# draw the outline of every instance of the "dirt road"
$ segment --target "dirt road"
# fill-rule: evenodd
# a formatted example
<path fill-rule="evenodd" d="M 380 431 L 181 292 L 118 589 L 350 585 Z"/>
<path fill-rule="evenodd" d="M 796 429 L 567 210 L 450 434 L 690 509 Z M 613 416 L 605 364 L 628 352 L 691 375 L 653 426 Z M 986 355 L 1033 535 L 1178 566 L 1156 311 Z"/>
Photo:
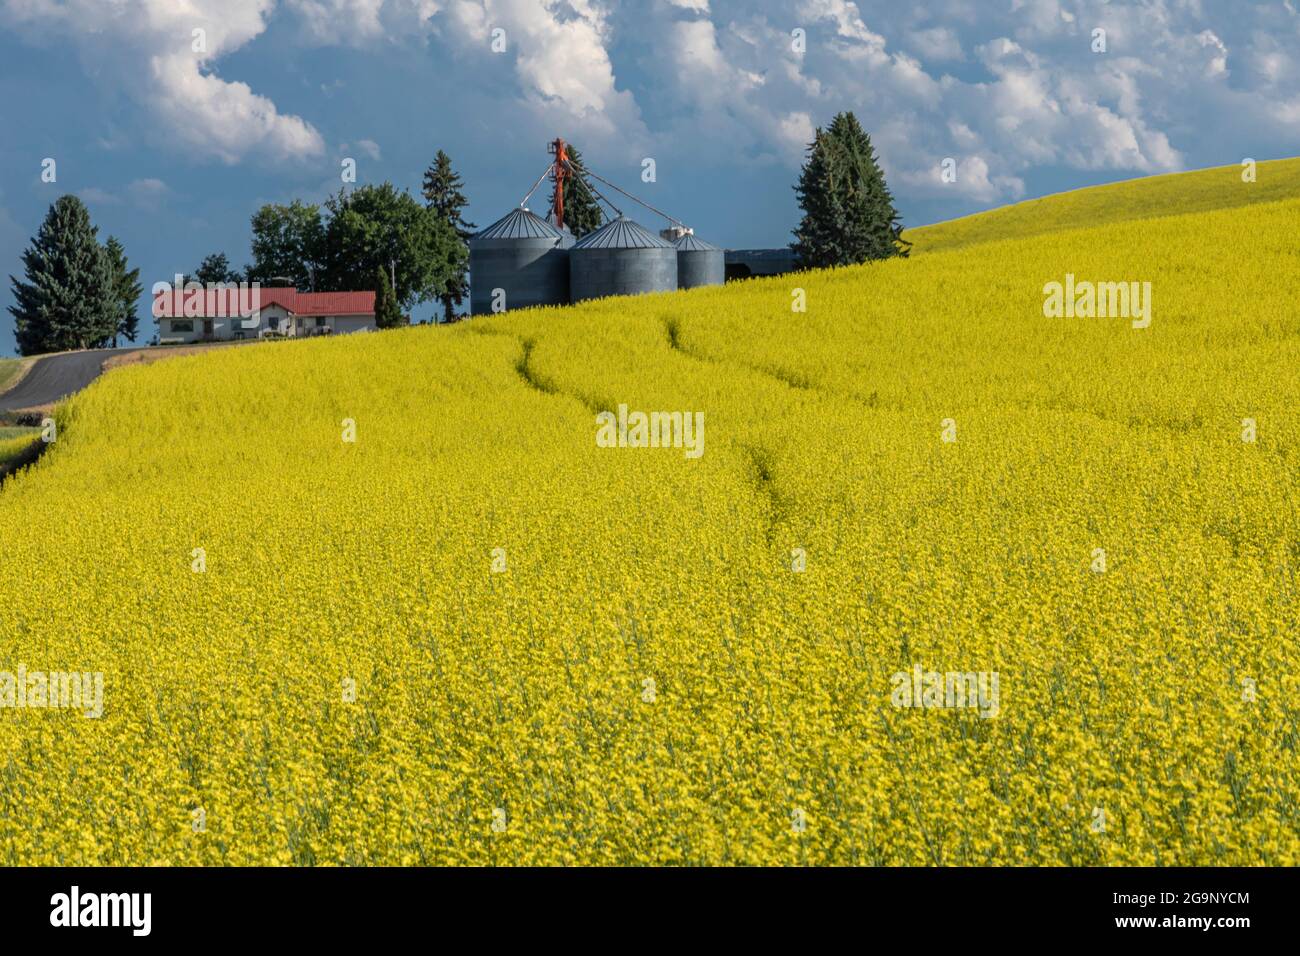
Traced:
<path fill-rule="evenodd" d="M 85 387 L 101 373 L 105 361 L 130 349 L 100 349 L 57 354 L 38 359 L 20 381 L 10 390 L 0 394 L 0 412 L 47 406 Z"/>

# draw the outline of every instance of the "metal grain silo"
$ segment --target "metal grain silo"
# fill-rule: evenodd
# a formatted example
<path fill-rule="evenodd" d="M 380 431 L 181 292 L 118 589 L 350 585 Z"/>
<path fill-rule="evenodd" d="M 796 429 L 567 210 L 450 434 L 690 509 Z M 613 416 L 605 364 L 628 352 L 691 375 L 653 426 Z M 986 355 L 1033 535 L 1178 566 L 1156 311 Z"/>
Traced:
<path fill-rule="evenodd" d="M 725 281 L 725 253 L 720 249 L 698 238 L 692 232 L 679 236 L 674 243 L 677 253 L 678 287 L 684 289 L 712 285 L 722 285 Z"/>
<path fill-rule="evenodd" d="M 506 310 L 530 306 L 567 304 L 569 300 L 569 255 L 560 232 L 544 220 L 523 208 L 516 208 L 468 241 L 470 256 L 471 314 L 478 315 L 492 312 L 495 289 L 504 290 L 503 305 Z"/>
<path fill-rule="evenodd" d="M 569 253 L 570 289 L 574 301 L 614 295 L 625 295 L 677 289 L 677 251 L 672 245 L 625 217 L 620 216 L 578 240 Z"/>

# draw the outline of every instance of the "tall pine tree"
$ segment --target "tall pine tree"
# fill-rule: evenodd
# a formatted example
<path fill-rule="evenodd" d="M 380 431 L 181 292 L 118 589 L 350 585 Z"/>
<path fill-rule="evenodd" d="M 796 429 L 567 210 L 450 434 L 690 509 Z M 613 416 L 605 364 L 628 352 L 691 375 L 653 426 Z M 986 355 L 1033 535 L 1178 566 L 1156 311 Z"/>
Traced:
<path fill-rule="evenodd" d="M 564 223 L 570 230 L 576 239 L 599 228 L 603 218 L 602 210 L 587 179 L 580 152 L 571 144 L 567 144 L 567 153 L 574 176 L 565 179 L 563 192 L 564 208 Z M 552 207 L 556 195 L 552 186 Z"/>
<path fill-rule="evenodd" d="M 455 309 L 469 294 L 467 241 L 474 235 L 475 225 L 464 220 L 462 211 L 469 202 L 462 191 L 462 180 L 452 167 L 450 157 L 441 149 L 437 152 L 434 163 L 425 171 L 422 192 L 428 207 L 437 213 L 453 230 L 461 245 L 465 247 L 465 258 L 458 271 L 448 279 L 446 292 L 440 297 L 444 310 L 444 322 L 452 322 L 456 320 Z"/>
<path fill-rule="evenodd" d="M 826 130 L 818 129 L 795 190 L 804 214 L 791 245 L 803 268 L 829 267 L 907 255 L 911 244 L 901 238 L 902 226 L 869 137 L 851 112 L 838 114 Z"/>
<path fill-rule="evenodd" d="M 140 268 L 129 269 L 123 246 L 116 237 L 110 236 L 105 246 L 105 251 L 108 257 L 114 285 L 114 298 L 117 322 L 111 341 L 115 348 L 119 335 L 134 343 L 138 333 L 138 303 L 144 291 L 139 279 Z"/>
<path fill-rule="evenodd" d="M 119 325 L 114 279 L 108 254 L 96 239 L 97 229 L 91 225 L 89 212 L 79 198 L 66 194 L 51 206 L 39 230 L 22 257 L 27 281 L 10 276 L 15 304 L 8 308 L 15 318 L 15 334 L 21 355 L 86 348 L 111 339 Z"/>

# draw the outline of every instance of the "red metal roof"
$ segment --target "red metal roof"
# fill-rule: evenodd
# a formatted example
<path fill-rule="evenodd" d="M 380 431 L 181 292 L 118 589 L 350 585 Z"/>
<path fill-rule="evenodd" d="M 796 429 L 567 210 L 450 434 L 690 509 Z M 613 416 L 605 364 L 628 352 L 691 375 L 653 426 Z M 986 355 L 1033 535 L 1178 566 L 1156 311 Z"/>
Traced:
<path fill-rule="evenodd" d="M 259 289 L 258 299 L 253 301 L 251 289 L 245 289 L 241 295 L 236 289 L 224 289 L 201 293 L 196 291 L 174 295 L 170 289 L 159 293 L 155 298 L 153 312 L 155 317 L 185 317 L 185 304 L 191 296 L 203 296 L 203 306 L 198 317 L 211 317 L 243 314 L 250 306 L 255 309 L 276 305 L 293 314 L 303 316 L 374 315 L 375 292 L 358 291 L 314 293 L 299 292 L 294 288 L 272 287 Z"/>
<path fill-rule="evenodd" d="M 300 293 L 295 292 L 293 304 L 284 306 L 290 311 L 296 314 L 306 316 L 333 315 L 374 314 L 375 292 L 354 292 Z"/>

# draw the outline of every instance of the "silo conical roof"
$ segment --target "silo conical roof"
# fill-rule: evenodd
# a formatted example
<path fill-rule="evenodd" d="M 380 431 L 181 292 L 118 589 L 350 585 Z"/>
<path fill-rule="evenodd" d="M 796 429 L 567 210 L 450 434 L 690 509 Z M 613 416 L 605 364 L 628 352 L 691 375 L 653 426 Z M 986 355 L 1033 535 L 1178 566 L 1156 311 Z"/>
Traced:
<path fill-rule="evenodd" d="M 673 248 L 672 244 L 655 235 L 627 217 L 620 216 L 581 238 L 574 246 L 574 250 L 591 249 L 630 249 L 653 248 Z"/>
<path fill-rule="evenodd" d="M 472 238 L 478 240 L 505 239 L 560 239 L 562 234 L 547 222 L 526 209 L 519 207 L 514 209 Z"/>
<path fill-rule="evenodd" d="M 677 250 L 689 252 L 694 251 L 719 251 L 717 247 L 699 238 L 692 233 L 688 233 L 682 235 L 673 243 Z"/>

